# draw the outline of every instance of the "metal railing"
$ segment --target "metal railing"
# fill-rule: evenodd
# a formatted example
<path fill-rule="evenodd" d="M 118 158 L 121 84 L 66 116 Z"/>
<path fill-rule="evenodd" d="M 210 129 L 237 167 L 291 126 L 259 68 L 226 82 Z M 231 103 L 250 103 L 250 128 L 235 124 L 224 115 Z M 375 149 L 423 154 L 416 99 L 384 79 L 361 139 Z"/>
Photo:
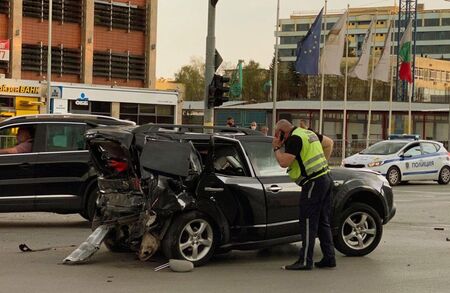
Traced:
<path fill-rule="evenodd" d="M 17 142 L 16 136 L 14 135 L 0 135 L 0 147 L 1 149 L 6 148 L 13 147 Z"/>

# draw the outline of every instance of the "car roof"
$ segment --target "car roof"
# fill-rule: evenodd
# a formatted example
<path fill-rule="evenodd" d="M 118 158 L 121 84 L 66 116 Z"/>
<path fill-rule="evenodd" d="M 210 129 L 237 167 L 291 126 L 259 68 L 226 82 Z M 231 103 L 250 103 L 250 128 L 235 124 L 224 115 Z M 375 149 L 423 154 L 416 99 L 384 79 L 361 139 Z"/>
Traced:
<path fill-rule="evenodd" d="M 6 125 L 19 123 L 42 122 L 58 122 L 62 121 L 71 122 L 83 122 L 92 124 L 97 125 L 136 125 L 133 121 L 121 120 L 113 117 L 107 116 L 98 115 L 82 114 L 69 114 L 45 114 L 25 115 L 12 117 L 4 120 L 0 122 L 0 125 Z"/>
<path fill-rule="evenodd" d="M 250 128 L 228 127 L 220 127 L 197 125 L 186 125 L 164 124 L 147 124 L 138 127 L 133 130 L 134 133 L 140 133 L 160 135 L 165 135 L 169 137 L 195 140 L 208 139 L 213 135 L 218 136 L 234 138 L 240 140 L 249 137 L 266 137 L 261 132 L 249 129 Z M 205 130 L 209 130 L 210 133 L 205 133 Z"/>

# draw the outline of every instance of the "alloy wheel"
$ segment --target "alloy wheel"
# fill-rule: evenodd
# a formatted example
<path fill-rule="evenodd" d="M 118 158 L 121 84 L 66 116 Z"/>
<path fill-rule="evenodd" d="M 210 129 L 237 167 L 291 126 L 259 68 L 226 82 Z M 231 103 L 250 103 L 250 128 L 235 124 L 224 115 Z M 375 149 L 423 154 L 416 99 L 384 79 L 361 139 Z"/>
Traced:
<path fill-rule="evenodd" d="M 341 235 L 346 245 L 352 249 L 361 250 L 366 248 L 371 245 L 376 238 L 377 234 L 376 223 L 373 217 L 369 214 L 365 212 L 355 212 L 347 217 L 342 227 L 341 231 Z"/>
<path fill-rule="evenodd" d="M 399 177 L 400 175 L 398 169 L 394 168 L 393 168 L 389 171 L 388 176 L 388 180 L 391 184 L 392 185 L 396 185 L 399 181 Z"/>
<path fill-rule="evenodd" d="M 441 178 L 442 182 L 449 182 L 450 180 L 450 169 L 448 168 L 443 168 L 441 172 Z"/>
<path fill-rule="evenodd" d="M 180 235 L 178 243 L 180 254 L 187 260 L 192 261 L 196 261 L 200 260 L 205 257 L 212 248 L 213 242 L 213 229 L 210 223 L 203 219 L 196 219 L 187 223 L 184 227 Z"/>

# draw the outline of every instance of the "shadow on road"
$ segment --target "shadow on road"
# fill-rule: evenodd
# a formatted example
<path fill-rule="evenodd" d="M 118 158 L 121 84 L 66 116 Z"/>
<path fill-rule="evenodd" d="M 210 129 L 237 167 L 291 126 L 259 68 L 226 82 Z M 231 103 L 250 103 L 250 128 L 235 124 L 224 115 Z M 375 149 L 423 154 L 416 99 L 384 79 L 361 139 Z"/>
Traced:
<path fill-rule="evenodd" d="M 91 229 L 91 224 L 87 221 L 82 221 L 82 220 L 74 222 L 73 221 L 69 222 L 64 222 L 42 221 L 38 222 L 34 221 L 21 221 L 15 220 L 17 221 L 0 220 L 0 229 L 3 228 L 84 228 Z"/>

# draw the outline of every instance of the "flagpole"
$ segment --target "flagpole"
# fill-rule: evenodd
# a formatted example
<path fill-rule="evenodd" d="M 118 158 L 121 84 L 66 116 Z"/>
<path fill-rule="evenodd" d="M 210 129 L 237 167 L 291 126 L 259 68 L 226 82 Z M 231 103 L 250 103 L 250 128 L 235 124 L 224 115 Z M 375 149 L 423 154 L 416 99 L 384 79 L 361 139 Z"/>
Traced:
<path fill-rule="evenodd" d="M 321 71 L 322 75 L 321 86 L 320 107 L 319 124 L 319 133 L 322 134 L 323 130 L 323 117 L 324 97 L 324 89 L 325 79 L 324 68 L 324 64 L 321 59 Z M 325 0 L 324 13 L 324 22 L 323 20 L 324 26 L 324 41 L 322 51 L 322 56 L 324 56 L 326 48 L 326 36 L 325 32 L 327 28 L 327 6 L 328 0 Z"/>
<path fill-rule="evenodd" d="M 346 136 L 347 130 L 347 106 L 348 84 L 348 70 L 349 49 L 349 42 L 348 38 L 349 26 L 349 17 L 350 19 L 349 5 L 347 5 L 347 9 L 346 30 L 346 48 L 345 57 L 346 55 L 345 64 L 345 72 L 344 93 L 344 97 L 343 118 L 343 123 L 342 144 L 342 160 L 344 160 L 346 156 L 346 142 L 347 134 Z"/>
<path fill-rule="evenodd" d="M 412 88 L 412 83 L 408 83 L 409 91 L 409 95 L 408 95 L 409 100 L 408 114 L 408 134 L 412 134 L 412 92 L 413 86 Z"/>
<path fill-rule="evenodd" d="M 277 99 L 278 87 L 278 57 L 279 37 L 279 22 L 280 4 L 280 0 L 277 0 L 277 6 L 276 23 L 276 27 L 275 40 L 276 38 L 275 46 L 274 79 L 272 91 L 273 104 L 272 115 L 272 135 L 275 135 L 275 131 L 277 119 L 276 108 Z"/>
<path fill-rule="evenodd" d="M 372 34 L 372 49 L 371 47 L 372 55 L 372 62 L 370 90 L 369 99 L 369 107 L 368 114 L 367 129 L 366 144 L 366 148 L 368 148 L 370 143 L 370 132 L 371 128 L 372 110 L 373 91 L 374 83 L 374 79 L 375 57 L 376 40 L 377 24 L 378 12 L 376 9 L 376 13 L 374 21 L 374 31 Z"/>
<path fill-rule="evenodd" d="M 389 116 L 388 135 L 392 135 L 392 110 L 393 104 L 392 106 L 393 100 L 393 80 L 394 66 L 393 62 L 394 52 L 394 46 L 391 46 L 390 66 L 391 70 L 390 81 L 390 88 L 389 107 Z M 395 21 L 393 21 L 390 17 L 390 26 L 392 23 L 392 31 L 395 32 Z M 387 37 L 391 38 L 392 37 L 392 33 Z"/>

